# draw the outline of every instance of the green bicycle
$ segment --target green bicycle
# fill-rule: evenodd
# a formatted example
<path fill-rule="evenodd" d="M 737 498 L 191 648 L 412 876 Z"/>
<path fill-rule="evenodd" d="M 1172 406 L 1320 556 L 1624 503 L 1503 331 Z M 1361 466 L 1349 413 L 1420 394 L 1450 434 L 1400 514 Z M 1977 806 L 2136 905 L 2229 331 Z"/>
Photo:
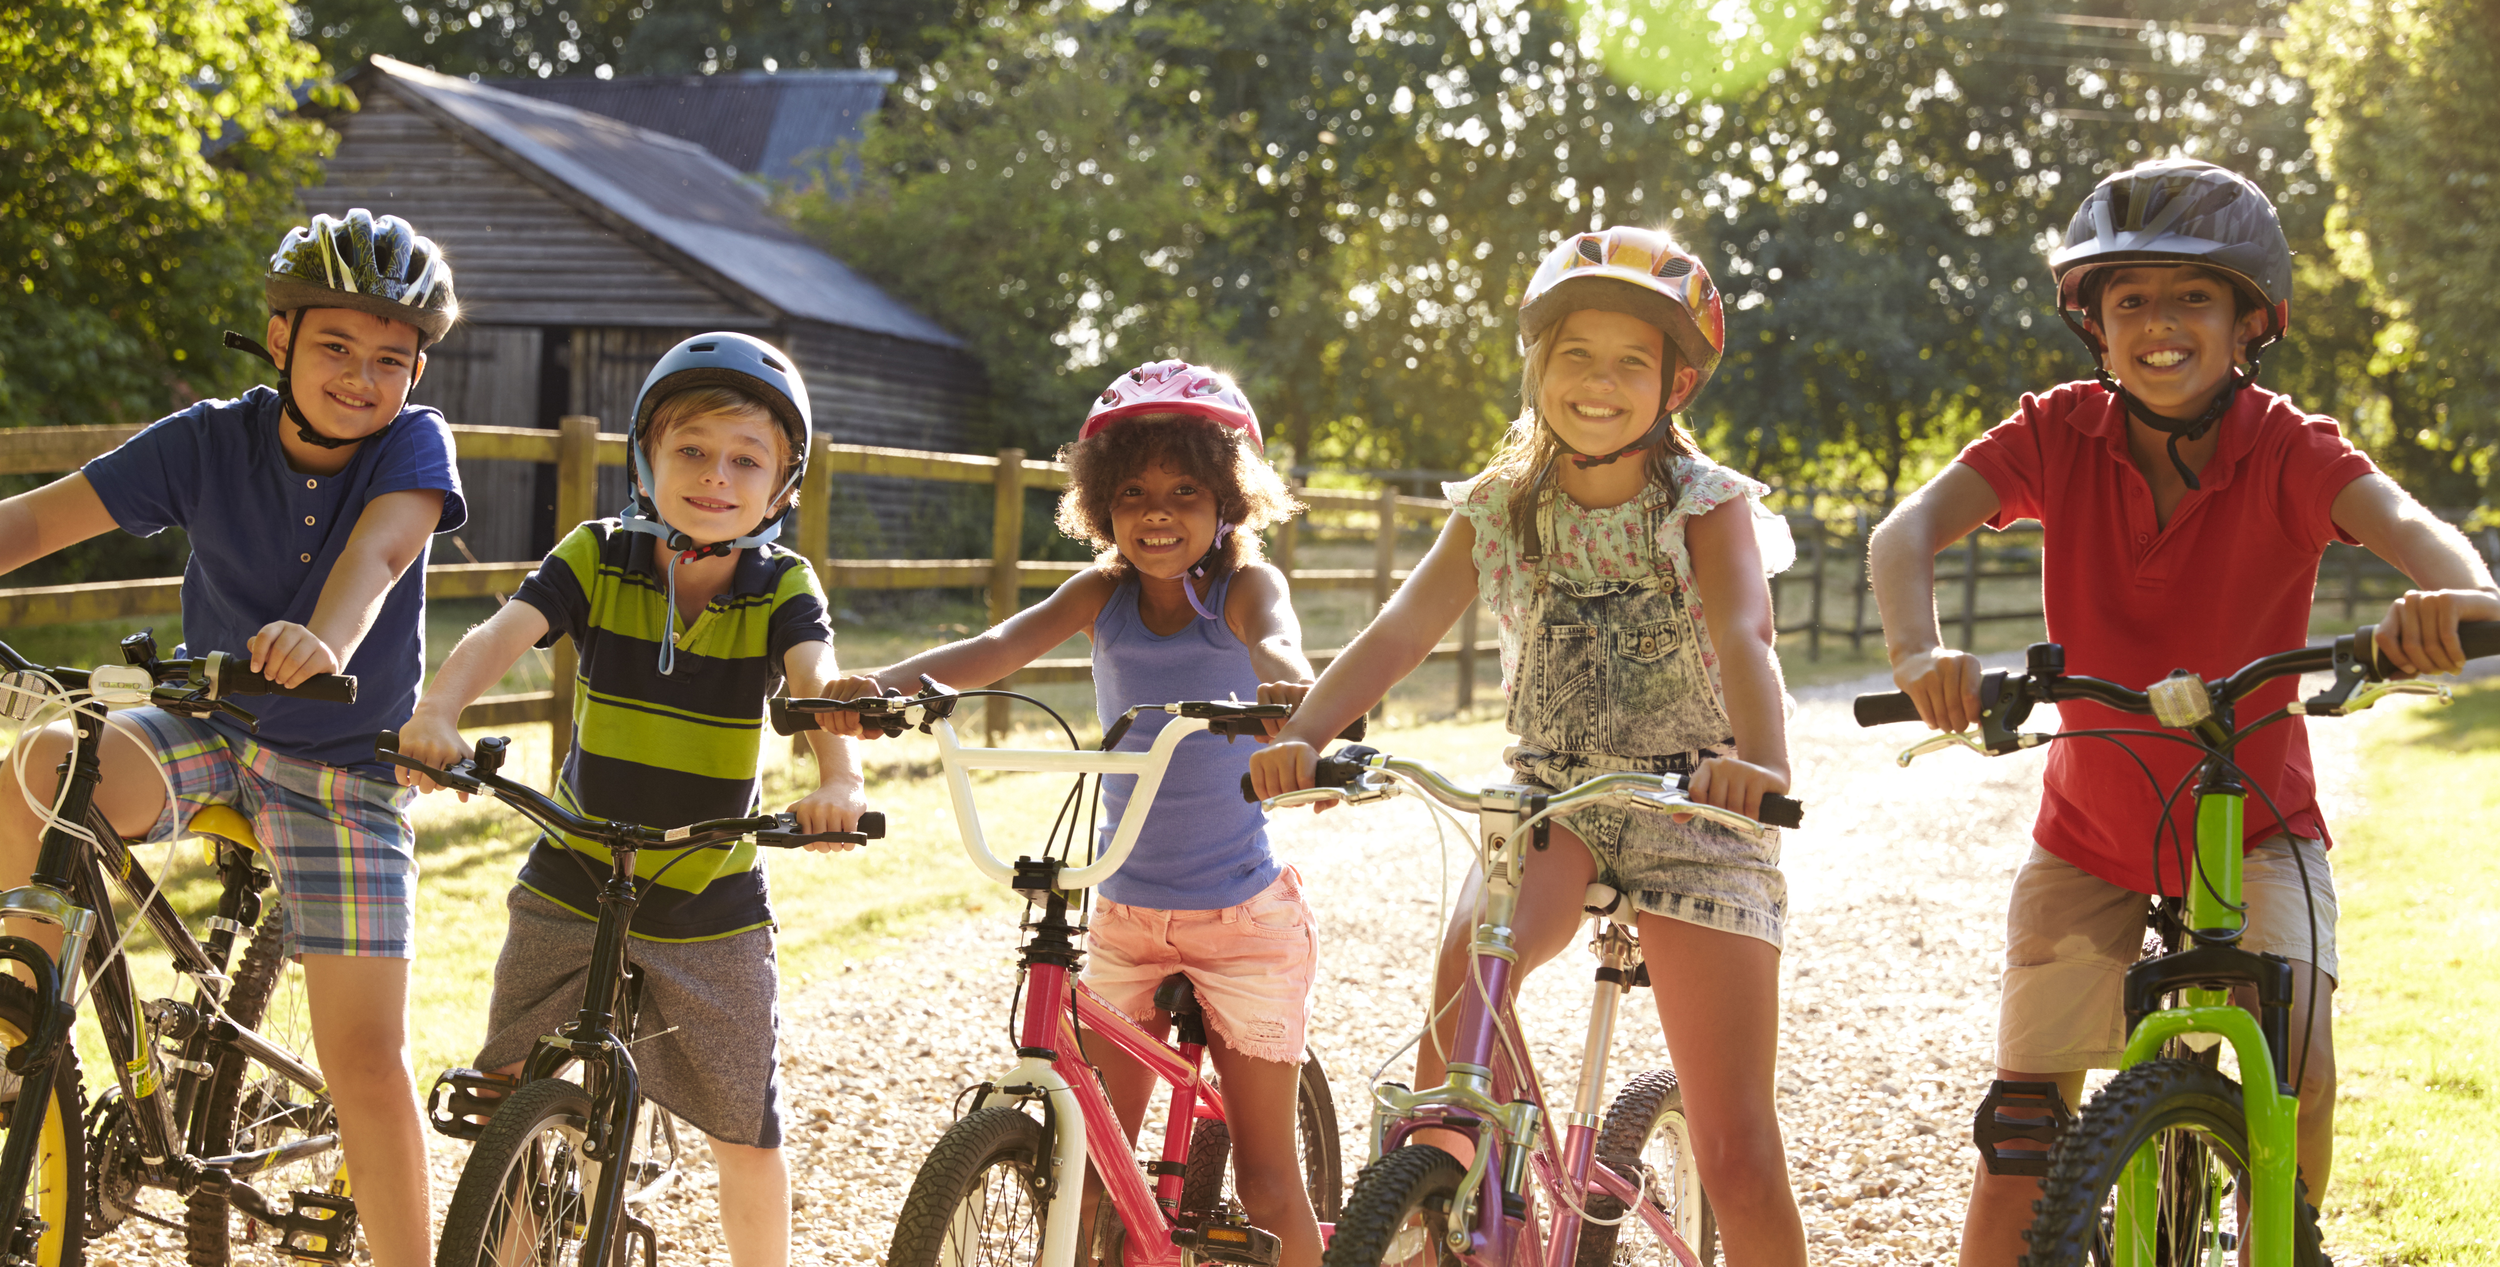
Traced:
<path fill-rule="evenodd" d="M 2130 968 L 2123 991 L 2129 1040 L 2113 1077 L 2048 1153 L 2026 1267 L 2184 1267 L 2242 1262 L 2252 1267 L 2311 1267 L 2324 1261 L 2314 1214 L 2301 1195 L 2295 1144 L 2298 1110 L 2289 1041 L 2295 973 L 2287 959 L 2243 950 L 2242 847 L 2246 788 L 2230 755 L 2249 734 L 2293 716 L 2344 716 L 2395 693 L 2447 695 L 2444 685 L 2392 680 L 2377 658 L 2371 625 L 2330 644 L 2264 656 L 2224 678 L 2209 681 L 2181 671 L 2141 691 L 2094 678 L 2064 675 L 2064 649 L 2050 642 L 2031 646 L 2023 674 L 1994 671 L 1982 677 L 1978 734 L 1935 734 L 1901 753 L 1902 765 L 1926 752 L 1960 744 L 1995 756 L 2078 735 L 2019 732 L 2035 704 L 2080 699 L 2147 716 L 2205 754 L 2191 775 L 2197 808 L 2195 846 L 2182 902 L 2167 898 L 2155 917 L 2162 950 Z M 2334 674 L 2324 690 L 2241 726 L 2233 707 L 2267 682 L 2321 670 Z M 1858 696 L 1854 714 L 1862 727 L 1919 718 L 1907 694 Z M 2460 641 L 2469 658 L 2500 654 L 2500 621 L 2461 625 Z M 2256 1015 L 2231 1002 L 2234 987 L 2254 994 Z M 2235 1055 L 2240 1081 L 2219 1067 L 2223 1045 Z M 2034 1124 L 2000 1120 L 2003 1135 L 2025 1134 Z"/>

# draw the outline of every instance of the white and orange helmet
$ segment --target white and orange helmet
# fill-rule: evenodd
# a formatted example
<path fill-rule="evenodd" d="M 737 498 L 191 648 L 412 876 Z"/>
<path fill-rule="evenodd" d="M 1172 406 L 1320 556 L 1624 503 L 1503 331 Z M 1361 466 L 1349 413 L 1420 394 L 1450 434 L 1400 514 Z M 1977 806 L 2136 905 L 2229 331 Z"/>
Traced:
<path fill-rule="evenodd" d="M 1115 422 L 1146 415 L 1178 414 L 1202 417 L 1246 434 L 1254 446 L 1263 447 L 1263 436 L 1253 408 L 1240 388 L 1226 375 L 1213 369 L 1174 359 L 1143 364 L 1116 377 L 1097 398 L 1079 432 L 1082 441 Z"/>
<path fill-rule="evenodd" d="M 1623 226 L 1570 235 L 1548 253 L 1528 283 L 1520 308 L 1520 333 L 1524 344 L 1534 344 L 1573 310 L 1592 309 L 1621 312 L 1661 328 L 1683 361 L 1698 372 L 1691 389 L 1664 403 L 1669 413 L 1679 410 L 1707 383 L 1721 358 L 1725 342 L 1725 324 L 1720 296 L 1704 264 L 1664 231 Z"/>

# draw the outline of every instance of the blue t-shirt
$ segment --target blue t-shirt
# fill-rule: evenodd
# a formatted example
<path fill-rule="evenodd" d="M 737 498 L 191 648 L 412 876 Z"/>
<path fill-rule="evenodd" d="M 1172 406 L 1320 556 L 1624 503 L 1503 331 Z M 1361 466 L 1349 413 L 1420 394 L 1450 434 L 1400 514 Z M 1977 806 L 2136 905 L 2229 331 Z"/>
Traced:
<path fill-rule="evenodd" d="M 444 493 L 437 533 L 457 529 L 467 518 L 450 431 L 440 412 L 428 407 L 406 407 L 379 441 L 363 444 L 345 468 L 334 475 L 314 476 L 291 467 L 280 441 L 282 407 L 276 390 L 263 385 L 234 400 L 204 401 L 159 421 L 82 469 L 120 528 L 144 537 L 178 525 L 189 532 L 191 550 L 181 590 L 185 643 L 174 655 L 246 654 L 251 637 L 272 621 L 310 622 L 329 574 L 369 502 L 390 492 L 431 489 Z M 426 551 L 422 551 L 387 594 L 373 626 L 343 670 L 361 680 L 354 705 L 262 695 L 243 702 L 261 721 L 257 736 L 223 715 L 210 721 L 237 741 L 249 739 L 279 753 L 387 778 L 391 769 L 373 759 L 374 733 L 402 725 L 412 712 L 425 662 L 423 646 Z"/>

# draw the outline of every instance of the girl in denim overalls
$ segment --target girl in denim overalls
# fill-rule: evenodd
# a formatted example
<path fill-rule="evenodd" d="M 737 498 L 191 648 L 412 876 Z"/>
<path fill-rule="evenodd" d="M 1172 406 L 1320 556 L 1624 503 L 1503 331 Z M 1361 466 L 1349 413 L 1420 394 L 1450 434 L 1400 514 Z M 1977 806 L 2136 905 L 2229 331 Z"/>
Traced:
<path fill-rule="evenodd" d="M 1468 605 L 1482 599 L 1497 613 L 1515 744 L 1507 755 L 1520 781 L 1560 791 L 1605 771 L 1690 773 L 1692 797 L 1753 815 L 1763 794 L 1789 789 L 1784 713 L 1766 577 L 1794 559 L 1783 524 L 1758 506 L 1762 486 L 1701 457 L 1673 417 L 1715 369 L 1725 337 L 1719 298 L 1703 265 L 1664 233 L 1620 227 L 1568 238 L 1539 266 L 1521 306 L 1524 411 L 1503 451 L 1480 477 L 1447 488 L 1455 509 L 1440 539 L 1381 616 L 1327 670 L 1274 745 L 1251 760 L 1260 796 L 1310 786 L 1314 751 L 1421 661 Z M 1806 1262 L 1773 1102 L 1779 948 L 1786 908 L 1776 837 L 1600 807 L 1565 816 L 1525 880 L 1516 927 L 1522 974 L 1559 952 L 1577 931 L 1586 884 L 1602 879 L 1636 901 L 1643 948 L 1711 1201 L 1731 1264 Z M 1475 905 L 1472 891 L 1444 941 L 1435 1003 L 1443 1033 L 1419 1056 L 1418 1085 L 1437 1085 L 1452 1018 L 1440 1009 L 1462 982 Z"/>

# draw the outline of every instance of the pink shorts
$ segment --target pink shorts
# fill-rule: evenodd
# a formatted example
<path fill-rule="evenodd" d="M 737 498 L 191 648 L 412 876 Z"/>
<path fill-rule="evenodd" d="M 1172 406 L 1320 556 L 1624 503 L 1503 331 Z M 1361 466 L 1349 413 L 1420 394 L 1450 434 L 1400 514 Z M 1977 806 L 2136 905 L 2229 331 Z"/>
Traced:
<path fill-rule="evenodd" d="M 1153 1014 L 1153 996 L 1163 980 L 1176 972 L 1190 976 L 1214 1036 L 1238 1053 L 1294 1066 L 1303 1061 L 1317 953 L 1316 932 L 1297 869 L 1287 866 L 1278 880 L 1243 904 L 1218 910 L 1168 911 L 1099 900 L 1091 923 L 1090 954 L 1081 979 L 1108 1004 L 1133 1020 Z"/>

